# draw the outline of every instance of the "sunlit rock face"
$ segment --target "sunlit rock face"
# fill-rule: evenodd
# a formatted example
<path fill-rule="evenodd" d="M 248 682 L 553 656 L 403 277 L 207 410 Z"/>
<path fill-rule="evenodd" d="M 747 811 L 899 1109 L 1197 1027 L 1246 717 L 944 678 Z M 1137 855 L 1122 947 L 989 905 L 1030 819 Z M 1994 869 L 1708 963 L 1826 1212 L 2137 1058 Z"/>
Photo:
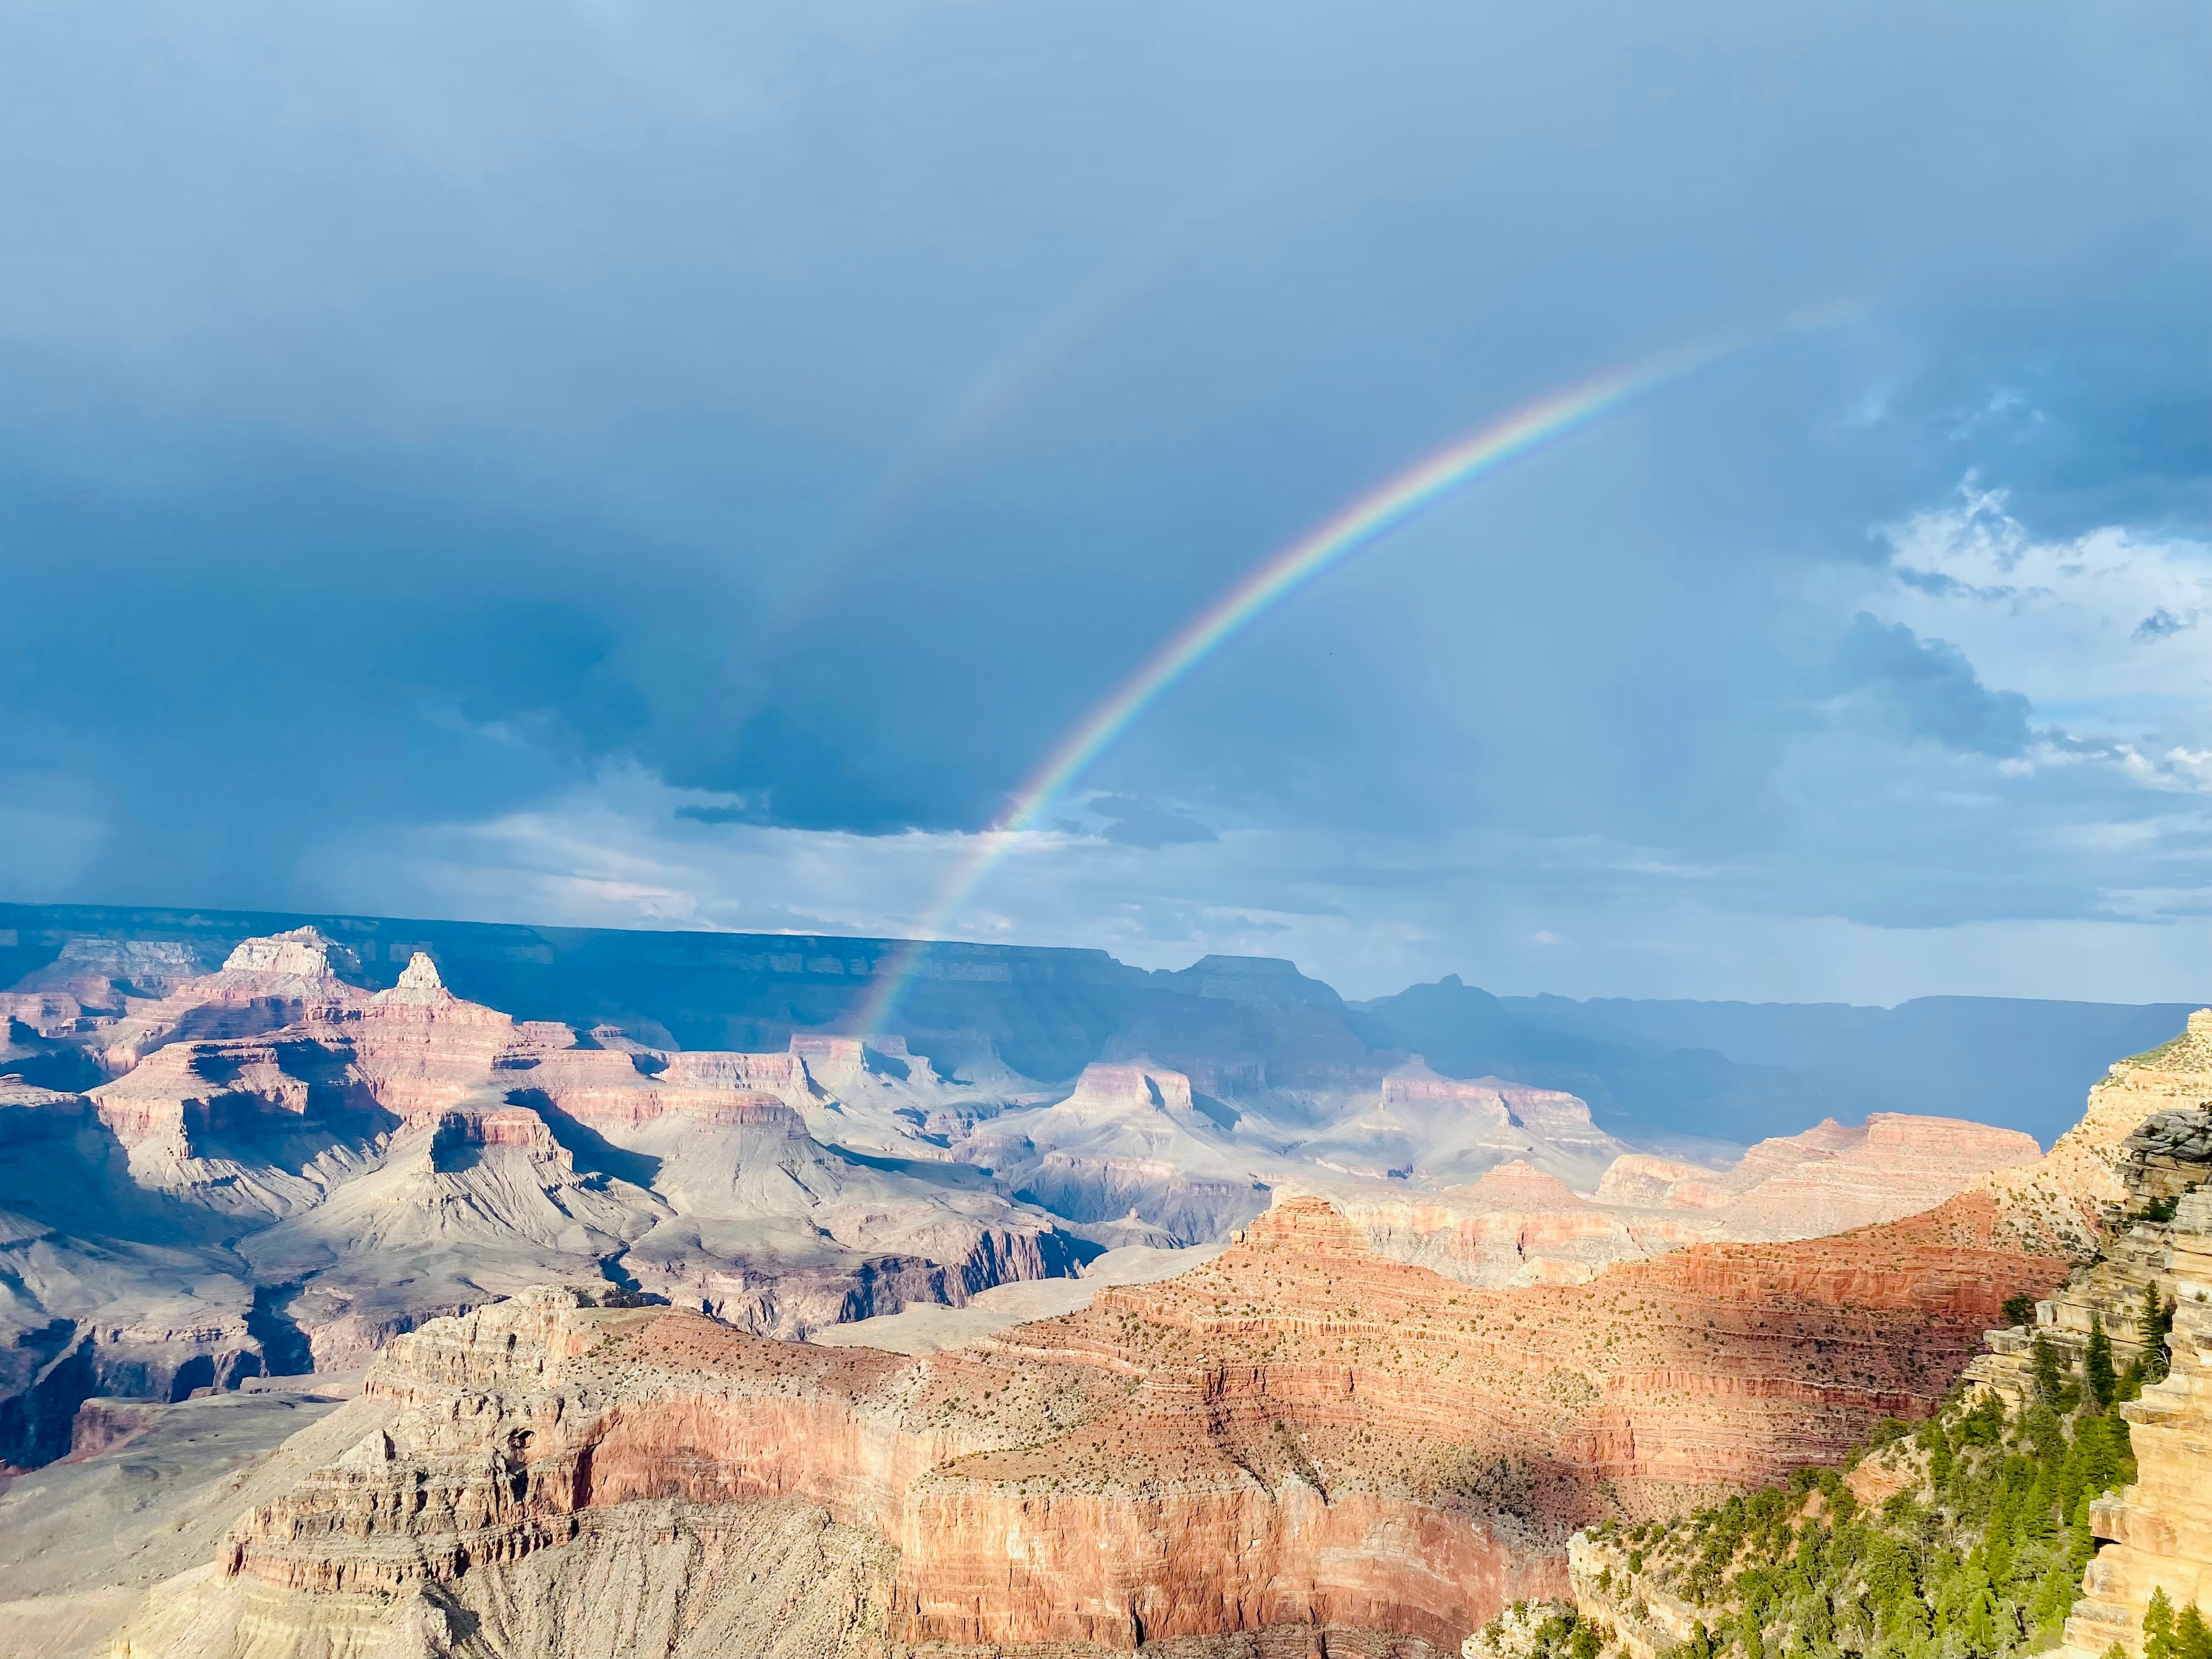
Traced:
<path fill-rule="evenodd" d="M 2144 1616 L 2154 1592 L 2163 1589 L 2174 1608 L 2212 1604 L 2212 1491 L 2206 1449 L 2212 1429 L 2212 1191 L 2183 1197 L 2168 1237 L 2162 1287 L 2174 1302 L 2171 1373 L 2118 1408 L 2129 1423 L 2138 1479 L 2124 1492 L 2091 1504 L 2091 1528 L 2106 1543 L 2086 1571 L 2084 1591 L 2065 1627 L 2069 1648 L 2103 1655 L 2115 1642 L 2131 1654 L 2142 1651 Z"/>
<path fill-rule="evenodd" d="M 2212 1441 L 2212 1192 L 2201 1189 L 2212 1160 L 2212 1009 L 2194 1013 L 2179 1037 L 2115 1066 L 2091 1092 L 2088 1113 L 2030 1178 L 2002 1182 L 2002 1189 L 2073 1238 L 2102 1230 L 2100 1260 L 2038 1308 L 2035 1328 L 1990 1335 L 1993 1352 L 1975 1363 L 1972 1375 L 2014 1402 L 2025 1398 L 2035 1335 L 2073 1356 L 2085 1347 L 2093 1316 L 2106 1328 L 2122 1364 L 2142 1350 L 2135 1323 L 2147 1285 L 2173 1308 L 2170 1375 L 2118 1408 L 2129 1421 L 2138 1475 L 2134 1486 L 2091 1504 L 2091 1528 L 2105 1543 L 2085 1572 L 2084 1594 L 2066 1626 L 2067 1650 L 2080 1655 L 2142 1651 L 2143 1618 L 2154 1593 L 2162 1589 L 2174 1607 L 2212 1606 L 2212 1484 L 2206 1449 Z M 2145 1201 L 2179 1200 L 2170 1222 L 2136 1220 Z"/>
<path fill-rule="evenodd" d="M 1565 1288 L 1486 1292 L 1375 1254 L 1340 1212 L 1310 1197 L 1273 1206 L 1217 1260 L 1176 1279 L 1101 1291 L 1089 1309 L 924 1358 L 777 1344 L 680 1310 L 580 1308 L 573 1293 L 537 1291 L 393 1340 L 371 1373 L 354 1447 L 237 1523 L 214 1566 L 154 1600 L 130 1630 L 134 1652 L 184 1654 L 250 1616 L 277 1654 L 305 1650 L 340 1613 L 440 1607 L 537 1628 L 563 1573 L 516 1564 L 569 1553 L 587 1576 L 655 1504 L 669 1536 L 700 1540 L 761 1503 L 819 1504 L 828 1522 L 896 1547 L 872 1582 L 891 1636 L 908 1642 L 1114 1646 L 1297 1629 L 1380 1633 L 1439 1650 L 1511 1600 L 1561 1588 L 1568 1532 L 1605 1512 L 1642 1513 L 1836 1455 L 1884 1414 L 1923 1413 L 1942 1392 L 2007 1294 L 2047 1288 L 2065 1264 L 1989 1247 L 1974 1211 L 1810 1244 L 1697 1247 Z M 734 1618 L 740 1586 L 725 1585 L 706 1616 Z"/>
<path fill-rule="evenodd" d="M 1091 1247 L 954 1158 L 919 1126 L 979 1091 L 945 1081 L 896 1042 L 803 1044 L 836 1083 L 817 1081 L 805 1054 L 666 1054 L 632 1042 L 613 1048 L 556 1023 L 523 1021 L 452 994 L 428 955 L 417 952 L 382 992 L 353 983 L 354 955 L 311 928 L 243 941 L 215 969 L 120 991 L 82 981 L 116 961 L 68 964 L 76 988 L 120 1008 L 73 1035 L 111 1075 L 81 1094 L 0 1081 L 0 1246 L 21 1291 L 0 1313 L 0 1404 L 19 1425 L 0 1461 L 32 1465 L 66 1451 L 76 1405 L 95 1394 L 161 1397 L 277 1370 L 359 1368 L 384 1341 L 421 1323 L 554 1279 L 606 1283 L 708 1307 L 746 1328 L 788 1335 L 923 1302 L 952 1303 L 1007 1280 L 1069 1273 Z"/>
<path fill-rule="evenodd" d="M 953 1076 L 897 1037 L 799 1032 L 775 1053 L 676 1050 L 659 1027 L 528 1021 L 453 994 L 430 954 L 414 950 L 375 990 L 352 948 L 305 927 L 236 943 L 211 962 L 173 942 L 78 941 L 9 995 L 11 1053 L 82 1078 L 81 1089 L 15 1085 L 0 1137 L 21 1150 L 0 1170 L 0 1199 L 21 1293 L 0 1315 L 0 1403 L 18 1399 L 24 1427 L 2 1456 L 33 1464 L 67 1447 L 74 1406 L 94 1394 L 160 1399 L 274 1370 L 358 1369 L 386 1341 L 421 1324 L 548 1281 L 611 1284 L 786 1339 L 1069 1275 L 1102 1249 L 1174 1249 L 1222 1241 L 1284 1194 L 1309 1193 L 1333 1202 L 1376 1251 L 1480 1287 L 1580 1284 L 1614 1262 L 1720 1238 L 1781 1238 L 1907 1213 L 2018 1151 L 2001 1133 L 1886 1118 L 1766 1144 L 1741 1162 L 1685 1163 L 1603 1134 L 1576 1096 L 1493 1079 L 1449 1079 L 1402 1054 L 1352 1055 L 1322 988 L 1283 964 L 1213 963 L 1193 984 L 1201 1012 L 1225 1006 L 1280 1051 L 1255 1060 L 1237 1047 L 1167 1064 L 1130 1045 L 1055 1087 L 1014 1074 L 993 1055 Z M 1154 1021 L 1155 1034 L 1188 1048 L 1210 1025 Z"/>
<path fill-rule="evenodd" d="M 1700 1242 L 1788 1240 L 1839 1232 L 1926 1211 L 1988 1174 L 2039 1158 L 2032 1137 L 1961 1121 L 1875 1114 L 1858 1128 L 1824 1123 L 1802 1134 L 1763 1141 L 1728 1168 L 1628 1151 L 1612 1156 L 1595 1176 L 1559 1154 L 1565 1141 L 1540 1142 L 1516 1126 L 1529 1152 L 1461 1185 L 1427 1188 L 1330 1186 L 1304 1176 L 1290 1181 L 1328 1193 L 1382 1251 L 1477 1285 L 1501 1286 L 1584 1282 L 1610 1262 L 1645 1258 Z M 1564 1168 L 1590 1184 L 1578 1191 L 1553 1170 Z"/>
<path fill-rule="evenodd" d="M 2028 1169 L 1972 1173 L 2021 1151 L 2016 1142 L 1942 1121 L 1819 1127 L 1724 1169 L 1650 1153 L 1617 1153 L 1580 1189 L 1526 1154 L 1432 1195 L 1372 1182 L 1371 1210 L 1277 1185 L 1219 1253 L 1178 1274 L 1170 1267 L 1092 1285 L 1084 1306 L 916 1355 L 778 1341 L 732 1301 L 723 1316 L 550 1286 L 386 1336 L 362 1397 L 318 1427 L 343 1437 L 240 1517 L 211 1560 L 167 1584 L 126 1620 L 118 1650 L 148 1655 L 323 1652 L 695 1652 L 708 1631 L 793 1652 L 878 1651 L 884 1642 L 1067 1650 L 1182 1642 L 1194 1652 L 1442 1651 L 1510 1601 L 1565 1588 L 1567 1537 L 1590 1520 L 1667 1511 L 1838 1456 L 1883 1417 L 1922 1415 L 1950 1388 L 2013 1296 L 2057 1305 L 2074 1234 L 2048 1196 L 2078 1167 L 2126 1189 L 2144 1152 L 2090 1158 L 2086 1133 Z M 417 1111 L 390 1132 L 378 1170 L 256 1237 L 311 1241 L 314 1219 L 386 1178 L 446 1195 L 368 1203 L 339 1233 L 501 1211 L 491 1235 L 557 1253 L 568 1224 L 627 1241 L 621 1260 L 680 1284 L 713 1228 L 880 1226 L 887 1212 L 838 1172 L 930 1180 L 945 1206 L 999 1191 L 980 1154 L 1233 1146 L 1189 1076 L 1145 1060 L 1110 1062 L 1055 1098 L 1006 1103 L 927 1159 L 851 1158 L 813 1131 L 846 1105 L 824 1077 L 878 1109 L 939 1084 L 884 1050 L 714 1058 L 672 1083 L 674 1054 L 560 1042 L 513 1024 L 499 1056 L 541 1086 Z M 1951 1188 L 1932 1209 L 1822 1237 L 1718 1240 L 1693 1232 L 1778 1182 L 1844 1206 Z M 1686 1229 L 1565 1275 L 1546 1265 L 1639 1225 Z M 1525 1276 L 1506 1285 L 1472 1283 L 1467 1268 L 1509 1234 Z M 1406 1239 L 1474 1238 L 1449 1273 L 1402 1258 Z M 2180 1110 L 2172 1053 L 2122 1079 Z M 1429 1233 L 1381 1213 L 1384 1203 L 1436 1205 L 1446 1222 Z M 428 1057 L 448 1040 L 386 1034 L 362 1048 Z M 2151 1112 L 2104 1112 L 2097 1133 L 2124 1142 Z M 369 1254 L 417 1260 L 430 1245 L 392 1232 Z M 1482 1092 L 1431 1091 L 1495 1127 Z M 446 1078 L 428 1061 L 390 1073 L 423 1089 Z M 911 1119 L 853 1109 L 879 1132 Z M 491 1183 L 455 1204 L 448 1181 Z"/>

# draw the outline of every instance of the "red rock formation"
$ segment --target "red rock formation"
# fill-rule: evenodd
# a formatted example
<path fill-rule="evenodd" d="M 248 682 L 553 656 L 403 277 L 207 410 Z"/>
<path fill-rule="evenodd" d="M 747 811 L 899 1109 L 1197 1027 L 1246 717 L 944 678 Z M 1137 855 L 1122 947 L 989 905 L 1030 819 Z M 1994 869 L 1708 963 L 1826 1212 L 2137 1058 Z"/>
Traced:
<path fill-rule="evenodd" d="M 1526 1211 L 1574 1212 L 1589 1209 L 1589 1203 L 1556 1177 L 1540 1171 L 1524 1160 L 1516 1159 L 1486 1172 L 1467 1189 L 1469 1195 L 1486 1203 Z"/>
<path fill-rule="evenodd" d="M 164 979 L 167 995 L 106 1024 L 100 1045 L 102 1063 L 112 1074 L 120 1074 L 164 1044 L 181 1040 L 231 1038 L 258 1035 L 295 1023 L 313 1008 L 363 1001 L 368 994 L 339 978 L 339 969 L 358 969 L 358 960 L 349 950 L 336 945 L 311 927 L 242 942 L 216 973 L 189 979 Z"/>
<path fill-rule="evenodd" d="M 1468 1185 L 1428 1192 L 1346 1188 L 1329 1193 L 1384 1253 L 1437 1269 L 1469 1283 L 1493 1287 L 1583 1282 L 1612 1262 L 1642 1259 L 1698 1242 L 1798 1239 L 1905 1217 L 1938 1205 L 1990 1170 L 2034 1155 L 2034 1142 L 2025 1135 L 1955 1121 L 1875 1114 L 1858 1129 L 1826 1122 L 1800 1135 L 1763 1141 L 1729 1170 L 1634 1152 L 1614 1157 L 1587 1200 L 1526 1158 L 1499 1164 Z"/>
<path fill-rule="evenodd" d="M 1487 1293 L 1372 1254 L 1346 1218 L 1319 1200 L 1287 1200 L 1258 1219 L 1222 1258 L 1178 1279 L 1103 1290 L 1089 1310 L 923 1359 L 766 1342 L 687 1313 L 577 1309 L 570 1297 L 539 1292 L 395 1340 L 371 1375 L 367 1395 L 397 1413 L 386 1428 L 234 1529 L 226 1570 L 294 1591 L 387 1593 L 562 1544 L 586 1509 L 668 1497 L 708 1504 L 802 1497 L 899 1545 L 895 1633 L 912 1641 L 1117 1645 L 1292 1625 L 1381 1630 L 1443 1647 L 1516 1597 L 1560 1589 L 1566 1530 L 1617 1506 L 1636 1514 L 1838 1453 L 1881 1415 L 1923 1413 L 1942 1393 L 2005 1295 L 2051 1284 L 2065 1265 L 1969 1243 L 1996 1231 L 1972 1205 L 1932 1225 L 1877 1228 L 1817 1245 L 1702 1246 L 1569 1288 Z"/>
<path fill-rule="evenodd" d="M 344 1049 L 258 1037 L 173 1044 L 157 1050 L 125 1075 L 91 1091 L 98 1118 L 126 1149 L 157 1143 L 178 1157 L 191 1157 L 207 1138 L 284 1133 L 312 1117 L 338 1111 L 374 1114 L 378 1105 Z"/>
<path fill-rule="evenodd" d="M 1711 1168 L 1654 1155 L 1630 1153 L 1619 1158 L 1606 1170 L 1595 1194 L 1598 1203 L 1642 1208 L 1659 1208 L 1668 1202 L 1671 1191 L 1687 1182 L 1707 1182 L 1717 1174 Z"/>
<path fill-rule="evenodd" d="M 1875 1112 L 1857 1128 L 1846 1128 L 1830 1120 L 1798 1134 L 1766 1139 L 1753 1146 L 1735 1167 L 1723 1173 L 1638 1155 L 1618 1161 L 1600 1186 L 1601 1200 L 1666 1209 L 1714 1212 L 1713 1223 L 1735 1236 L 1805 1237 L 1909 1214 L 1939 1203 L 1985 1172 L 2033 1163 L 2042 1153 L 2027 1134 L 1960 1120 Z"/>

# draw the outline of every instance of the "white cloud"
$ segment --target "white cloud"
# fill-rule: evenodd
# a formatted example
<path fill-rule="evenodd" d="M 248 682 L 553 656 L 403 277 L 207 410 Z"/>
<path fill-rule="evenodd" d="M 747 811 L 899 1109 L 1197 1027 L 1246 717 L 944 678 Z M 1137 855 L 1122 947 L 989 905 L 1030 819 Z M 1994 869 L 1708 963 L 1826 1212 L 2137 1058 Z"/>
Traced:
<path fill-rule="evenodd" d="M 1892 580 L 1873 607 L 1886 621 L 1903 622 L 1923 637 L 1944 639 L 1963 648 L 1986 684 L 2023 692 L 2044 712 L 2079 711 L 2105 730 L 2125 730 L 2152 720 L 2187 720 L 2192 730 L 2202 726 L 2212 665 L 2200 625 L 2212 625 L 2212 546 L 2179 538 L 2159 538 L 2112 526 L 2070 539 L 2040 540 L 2006 513 L 2003 491 L 1976 489 L 1970 480 L 1957 505 L 1925 512 L 1879 531 L 1893 550 Z"/>

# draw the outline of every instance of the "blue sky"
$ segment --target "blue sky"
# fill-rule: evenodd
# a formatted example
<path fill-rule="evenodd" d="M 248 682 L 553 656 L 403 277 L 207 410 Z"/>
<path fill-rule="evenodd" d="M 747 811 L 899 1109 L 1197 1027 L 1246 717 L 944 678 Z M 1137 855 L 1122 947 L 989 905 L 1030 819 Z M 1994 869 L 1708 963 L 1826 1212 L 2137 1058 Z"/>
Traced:
<path fill-rule="evenodd" d="M 1879 1000 L 1945 990 L 2145 1000 L 2205 996 L 2212 939 L 2212 20 L 2193 5 L 2057 6 L 516 5 L 0 7 L 0 890 L 16 898 L 276 906 L 568 922 L 895 933 L 911 927 L 1040 756 L 1194 611 L 1310 525 L 1450 439 L 1543 392 L 1645 356 L 1825 308 L 1842 320 L 1747 349 L 1462 495 L 1247 631 L 1148 714 L 947 921 L 961 937 L 1098 945 L 1152 965 L 1216 949 L 1289 956 L 1358 995 L 1453 971 L 1500 991 Z"/>

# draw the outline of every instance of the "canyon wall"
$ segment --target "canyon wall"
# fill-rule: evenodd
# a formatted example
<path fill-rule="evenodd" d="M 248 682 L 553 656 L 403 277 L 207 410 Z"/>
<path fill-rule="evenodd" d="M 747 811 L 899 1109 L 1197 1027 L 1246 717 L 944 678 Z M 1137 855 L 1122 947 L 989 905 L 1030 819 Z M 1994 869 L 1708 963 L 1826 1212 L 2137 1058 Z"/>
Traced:
<path fill-rule="evenodd" d="M 2174 1607 L 2212 1607 L 2212 1190 L 2198 1188 L 2181 1194 L 2169 1225 L 2137 1230 L 2157 1237 L 2157 1252 L 2130 1279 L 2155 1284 L 2173 1307 L 2170 1374 L 2118 1408 L 2129 1423 L 2139 1474 L 2134 1485 L 2092 1505 L 2090 1523 L 2103 1546 L 2084 1575 L 2084 1596 L 2066 1626 L 2069 1649 L 2100 1655 L 2115 1643 L 2131 1656 L 2143 1650 L 2142 1620 L 2154 1590 L 2163 1589 Z M 2118 1066 L 2093 1099 L 2093 1115 L 2102 1132 L 2098 1142 L 2066 1146 L 2068 1169 L 2084 1195 L 2118 1206 L 2146 1198 L 2173 1198 L 2172 1187 L 2204 1177 L 2201 1160 L 2189 1169 L 2177 1152 L 2204 1149 L 2212 1137 L 2212 1010 L 2192 1014 L 2184 1036 Z M 2162 1118 L 2168 1133 L 2148 1137 L 2137 1133 L 2154 1118 Z M 2124 1125 L 2127 1132 L 2110 1155 L 2100 1151 Z M 2038 1311 L 2048 1327 L 2059 1309 L 2048 1303 Z"/>
<path fill-rule="evenodd" d="M 1953 1417 L 1992 1395 L 2017 1424 L 2039 1401 L 2035 1350 L 2047 1344 L 2063 1369 L 2079 1366 L 2101 1329 L 2115 1369 L 2157 1361 L 2158 1331 L 2145 1322 L 2147 1302 L 2172 1309 L 2171 1372 L 2116 1408 L 2130 1425 L 2137 1479 L 2122 1492 L 2083 1493 L 2087 1533 L 2100 1541 L 2064 1624 L 2064 1651 L 2076 1659 L 2144 1650 L 2143 1619 L 2154 1592 L 2163 1591 L 2177 1609 L 2212 1597 L 2212 1011 L 2197 1011 L 2178 1037 L 2113 1066 L 2094 1088 L 2082 1121 L 2037 1163 L 1987 1176 L 1960 1196 L 1888 1231 L 2002 1249 L 2028 1245 L 2076 1257 L 2077 1268 L 2035 1304 L 2031 1323 L 1988 1331 Z M 1701 1533 L 1660 1559 L 1650 1536 L 1580 1532 L 1569 1543 L 1571 1588 L 1578 1616 L 1607 1626 L 1630 1659 L 1649 1659 L 1732 1613 L 1729 1602 L 1684 1601 L 1683 1572 Z M 1908 1441 L 1857 1462 L 1843 1482 L 1861 1504 L 1875 1506 L 1908 1489 L 1926 1504 L 1925 1464 Z M 1983 1516 L 1951 1509 L 1905 1543 L 1929 1560 L 1978 1560 Z M 2010 1581 L 2008 1606 L 2042 1606 L 2043 1644 L 2055 1640 L 2066 1602 L 2041 1603 Z M 1525 1620 L 1499 1628 L 1498 1642 L 1525 1637 Z M 1466 1651 L 1478 1659 L 1496 1644 L 1470 1638 Z M 2057 1566 L 2029 1565 L 2033 1571 L 2073 1571 L 2063 1554 Z M 1942 1301 L 1944 1287 L 1929 1281 L 1920 1292 Z M 1926 1586 L 1942 1610 L 1941 1579 Z M 1820 1492 L 1795 1500 L 1818 1510 Z M 1837 1282 L 1829 1294 L 1856 1293 Z M 1944 1526 L 1968 1529 L 1947 1540 Z"/>
<path fill-rule="evenodd" d="M 1217 1242 L 1287 1192 L 1328 1199 L 1382 1253 L 1483 1288 L 1585 1284 L 1608 1264 L 1718 1240 L 1774 1240 L 1905 1214 L 2021 1152 L 2022 1138 L 1962 1122 L 1875 1118 L 1764 1142 L 1735 1168 L 1640 1152 L 1599 1128 L 1578 1097 L 1497 1078 L 1445 1079 L 1413 1058 L 1358 1048 L 1334 994 L 1281 965 L 1212 960 L 1117 1036 L 1070 1088 L 1044 1088 L 988 1059 L 953 1077 L 899 1037 L 794 1032 L 781 1053 L 673 1050 L 647 1020 L 586 1027 L 520 1018 L 454 994 L 433 959 L 299 928 L 243 939 L 212 963 L 193 940 L 70 939 L 7 996 L 9 1052 L 52 1063 L 64 1048 L 91 1071 L 81 1091 L 1 1079 L 0 1267 L 15 1292 L 0 1306 L 0 1465 L 32 1468 L 67 1450 L 76 1407 L 96 1396 L 169 1400 L 269 1372 L 358 1370 L 381 1344 L 430 1320 L 549 1282 L 602 1285 L 696 1309 L 756 1334 L 790 1338 L 1076 1272 L 1103 1250 Z M 1139 1033 L 1199 1056 L 1185 1069 L 1133 1047 Z"/>
<path fill-rule="evenodd" d="M 1310 1197 L 1279 1202 L 1217 1260 L 1176 1279 L 1101 1290 L 1090 1309 L 924 1358 L 775 1343 L 677 1310 L 581 1308 L 570 1292 L 535 1291 L 392 1340 L 372 1371 L 360 1409 L 383 1413 L 349 1452 L 239 1522 L 214 1570 L 151 1600 L 121 1650 L 179 1658 L 250 1601 L 262 1629 L 322 1627 L 338 1605 L 474 1609 L 524 1562 L 626 1527 L 637 1505 L 678 1504 L 692 1517 L 760 1502 L 805 1503 L 896 1550 L 884 1606 L 887 1635 L 900 1641 L 1108 1649 L 1290 1629 L 1374 1633 L 1441 1651 L 1512 1599 L 1563 1591 L 1568 1533 L 1600 1514 L 1647 1514 L 1835 1455 L 1886 1414 L 1923 1413 L 1948 1384 L 2008 1294 L 2049 1289 L 2066 1264 L 1975 1243 L 1971 1214 L 1935 1229 L 1880 1228 L 1814 1245 L 1698 1246 L 1571 1286 L 1488 1292 L 1374 1254 L 1342 1214 Z"/>
<path fill-rule="evenodd" d="M 2212 1606 L 2212 1192 L 2196 1192 L 2180 1200 L 2164 1263 L 2166 1284 L 2175 1301 L 2169 1376 L 2118 1408 L 2129 1423 L 2139 1474 L 2133 1486 L 2091 1504 L 2091 1524 L 2099 1539 L 2108 1540 L 2084 1574 L 2084 1595 L 2067 1624 L 2068 1645 L 2086 1654 L 2101 1655 L 2116 1644 L 2132 1655 L 2142 1651 L 2142 1620 L 2154 1590 L 2163 1589 L 2174 1607 Z"/>

